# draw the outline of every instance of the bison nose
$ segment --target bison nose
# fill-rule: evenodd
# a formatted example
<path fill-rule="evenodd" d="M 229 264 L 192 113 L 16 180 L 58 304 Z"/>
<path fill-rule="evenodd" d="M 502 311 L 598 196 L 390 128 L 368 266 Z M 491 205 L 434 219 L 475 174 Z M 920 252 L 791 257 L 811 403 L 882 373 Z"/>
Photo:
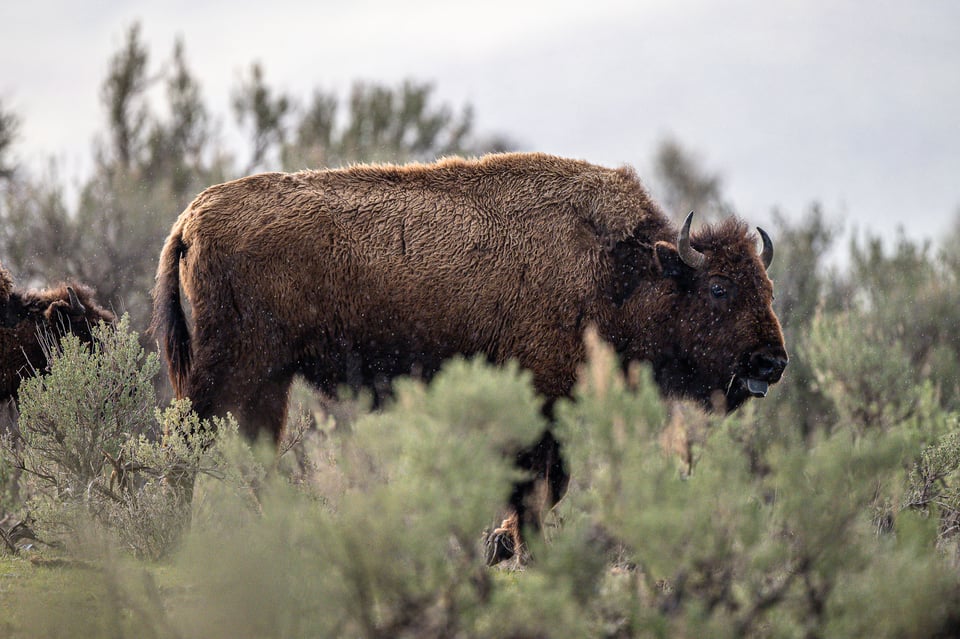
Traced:
<path fill-rule="evenodd" d="M 768 382 L 775 382 L 779 380 L 788 363 L 788 359 L 785 355 L 764 353 L 756 353 L 752 356 L 750 369 L 752 374 L 758 378 Z"/>

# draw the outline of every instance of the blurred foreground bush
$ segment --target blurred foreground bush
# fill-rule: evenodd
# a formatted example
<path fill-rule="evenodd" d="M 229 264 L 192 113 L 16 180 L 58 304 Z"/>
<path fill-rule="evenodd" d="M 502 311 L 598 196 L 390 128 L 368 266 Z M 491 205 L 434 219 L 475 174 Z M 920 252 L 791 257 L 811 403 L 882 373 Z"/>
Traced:
<path fill-rule="evenodd" d="M 645 367 L 635 367 L 625 378 L 609 347 L 594 340 L 574 398 L 556 406 L 557 430 L 564 442 L 575 481 L 543 534 L 530 540 L 533 561 L 521 571 L 485 568 L 480 543 L 484 527 L 495 523 L 517 473 L 504 453 L 534 439 L 545 425 L 528 374 L 513 367 L 493 368 L 478 360 L 449 362 L 430 385 L 402 379 L 393 402 L 381 412 L 361 411 L 348 423 L 293 428 L 278 453 L 242 441 L 233 423 L 203 424 L 181 402 L 156 413 L 149 404 L 155 360 L 138 350 L 137 338 L 123 322 L 91 352 L 67 339 L 48 376 L 25 385 L 21 440 L 7 443 L 5 454 L 23 469 L 30 486 L 22 491 L 45 540 L 65 542 L 69 556 L 84 558 L 97 568 L 72 574 L 78 591 L 100 593 L 68 599 L 53 611 L 43 597 L 18 611 L 18 627 L 60 635 L 82 628 L 87 636 L 232 637 L 362 636 L 371 637 L 891 636 L 908 637 L 950 636 L 960 630 L 960 592 L 955 531 L 960 429 L 955 415 L 941 408 L 930 390 L 919 388 L 914 411 L 884 413 L 883 428 L 842 421 L 805 439 L 771 427 L 758 401 L 725 420 L 663 405 Z M 688 430 L 710 431 L 694 451 L 692 472 L 685 474 L 657 442 L 670 414 Z M 196 479 L 189 530 L 183 523 L 172 474 L 187 472 Z M 165 559 L 158 565 L 130 558 Z"/>

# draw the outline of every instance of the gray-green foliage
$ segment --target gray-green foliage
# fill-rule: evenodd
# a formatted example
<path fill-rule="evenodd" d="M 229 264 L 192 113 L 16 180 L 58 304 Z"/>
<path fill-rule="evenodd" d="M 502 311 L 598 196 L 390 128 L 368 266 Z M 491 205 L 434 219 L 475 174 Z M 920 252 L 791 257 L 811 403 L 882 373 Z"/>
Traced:
<path fill-rule="evenodd" d="M 685 636 L 740 637 L 880 636 L 919 637 L 951 632 L 960 621 L 960 582 L 953 559 L 956 519 L 950 519 L 959 459 L 957 416 L 943 410 L 929 387 L 899 423 L 867 427 L 843 420 L 804 439 L 769 430 L 764 412 L 751 405 L 734 416 L 705 418 L 712 431 L 697 451 L 693 472 L 684 476 L 657 441 L 670 412 L 685 419 L 694 413 L 668 411 L 646 366 L 624 373 L 609 347 L 590 337 L 589 355 L 572 399 L 555 406 L 557 435 L 564 441 L 574 484 L 558 508 L 555 527 L 529 537 L 534 560 L 520 573 L 486 568 L 480 534 L 500 510 L 517 475 L 508 453 L 537 438 L 545 424 L 529 375 L 513 366 L 495 369 L 480 359 L 450 361 L 430 384 L 401 379 L 392 402 L 377 412 L 360 410 L 348 426 L 304 433 L 294 450 L 296 473 L 276 453 L 241 440 L 234 423 L 204 424 L 183 401 L 151 414 L 167 435 L 130 437 L 115 449 L 126 473 L 110 485 L 108 463 L 91 485 L 111 488 L 109 515 L 74 534 L 101 568 L 94 581 L 111 596 L 96 599 L 56 622 L 108 634 L 110 628 L 158 636 L 571 637 Z M 55 367 L 42 386 L 76 385 L 103 369 L 119 379 L 140 379 L 94 362 L 78 353 L 69 376 Z M 147 566 L 123 561 L 121 548 L 143 557 L 164 557 L 179 587 L 160 591 Z M 197 479 L 193 494 L 193 524 L 184 530 L 175 491 L 184 473 Z M 89 513 L 93 489 L 79 501 L 61 491 L 61 503 Z M 136 336 L 115 338 L 136 370 Z M 40 403 L 67 398 L 70 393 L 41 396 Z"/>
<path fill-rule="evenodd" d="M 11 148 L 16 137 L 19 123 L 19 121 L 15 114 L 5 109 L 1 101 L 0 104 L 0 184 L 4 180 L 12 177 L 15 170 L 15 162 L 9 157 Z"/>
<path fill-rule="evenodd" d="M 878 238 L 868 237 L 863 246 L 855 243 L 851 247 L 852 266 L 849 275 L 858 302 L 869 324 L 883 330 L 888 341 L 898 341 L 909 359 L 912 374 L 904 379 L 905 384 L 930 379 L 940 391 L 946 406 L 960 406 L 960 338 L 956 329 L 957 309 L 960 305 L 960 274 L 952 266 L 949 256 L 957 251 L 956 237 L 952 245 L 948 242 L 941 253 L 935 253 L 930 244 L 914 242 L 900 235 L 888 252 Z"/>
<path fill-rule="evenodd" d="M 377 83 L 358 81 L 353 84 L 348 97 L 342 101 L 335 93 L 316 88 L 305 107 L 267 83 L 262 65 L 253 63 L 249 75 L 233 93 L 233 108 L 238 124 L 249 130 L 252 152 L 246 171 L 281 167 L 287 170 L 342 166 L 359 162 L 393 162 L 428 161 L 450 154 L 473 155 L 508 149 L 512 144 L 503 137 L 477 138 L 473 132 L 473 111 L 466 105 L 457 113 L 448 105 L 435 103 L 432 84 L 407 80 L 394 87 Z"/>
<path fill-rule="evenodd" d="M 70 333 L 59 341 L 46 336 L 49 366 L 45 374 L 25 380 L 20 388 L 18 430 L 4 435 L 1 449 L 4 467 L 18 469 L 24 509 L 35 523 L 35 529 L 51 541 L 80 542 L 89 526 L 105 531 L 139 556 L 157 558 L 167 554 L 180 541 L 192 478 L 201 473 L 218 471 L 223 453 L 212 435 L 217 428 L 227 433 L 237 430 L 235 423 L 218 419 L 214 425 L 199 421 L 187 401 L 176 402 L 164 411 L 157 408 L 153 381 L 160 368 L 157 354 L 144 352 L 137 333 L 131 330 L 129 317 L 125 314 L 114 326 L 93 326 L 93 344 L 86 344 Z"/>
<path fill-rule="evenodd" d="M 825 396 L 832 400 L 840 420 L 857 428 L 886 427 L 897 424 L 911 412 L 921 390 L 903 343 L 885 332 L 884 327 L 865 322 L 862 315 L 844 311 L 820 315 L 811 322 L 808 338 L 804 343 L 807 360 L 815 371 L 815 379 L 819 389 Z"/>
<path fill-rule="evenodd" d="M 291 106 L 290 99 L 283 94 L 273 97 L 274 90 L 265 83 L 262 66 L 255 62 L 251 67 L 250 77 L 242 83 L 233 96 L 233 108 L 238 124 L 243 125 L 249 120 L 252 140 L 252 152 L 251 159 L 245 170 L 249 173 L 257 169 L 263 169 L 268 150 L 283 144 L 286 131 L 285 119 L 288 117 Z"/>
<path fill-rule="evenodd" d="M 238 459 L 227 465 L 228 447 L 237 438 L 237 423 L 231 419 L 200 420 L 192 410 L 189 400 L 178 400 L 163 410 L 156 408 L 153 412 L 153 430 L 126 439 L 117 458 L 112 460 L 109 479 L 110 491 L 102 514 L 95 523 L 105 528 L 121 546 L 141 558 L 161 559 L 179 546 L 191 517 L 193 486 L 198 476 L 212 474 L 234 487 L 248 487 L 249 478 L 240 474 L 247 466 Z"/>
<path fill-rule="evenodd" d="M 864 246 L 852 243 L 850 272 L 822 282 L 833 289 L 822 292 L 813 313 L 804 318 L 787 317 L 787 327 L 798 375 L 788 373 L 785 386 L 788 412 L 781 407 L 776 416 L 803 415 L 815 410 L 816 420 L 805 420 L 807 438 L 815 439 L 818 432 L 851 432 L 860 437 L 875 431 L 906 438 L 916 450 L 922 448 L 902 495 L 889 495 L 875 504 L 877 527 L 891 526 L 891 514 L 913 509 L 927 514 L 939 530 L 938 547 L 951 548 L 956 544 L 956 524 L 960 519 L 960 495 L 956 465 L 960 462 L 952 433 L 956 430 L 957 382 L 960 366 L 956 341 L 957 274 L 949 258 L 956 252 L 956 237 L 938 254 L 901 236 L 889 251 L 877 238 L 868 238 Z"/>
<path fill-rule="evenodd" d="M 372 83 L 358 82 L 353 85 L 345 105 L 346 117 L 342 119 L 340 102 L 334 94 L 316 90 L 282 150 L 283 166 L 290 170 L 320 166 L 343 166 L 358 162 L 390 162 L 429 161 L 445 155 L 476 155 L 488 152 L 507 150 L 512 144 L 501 135 L 479 140 L 473 133 L 473 111 L 466 105 L 456 114 L 449 105 L 434 103 L 432 84 L 407 80 L 395 87 Z"/>
<path fill-rule="evenodd" d="M 869 632 L 882 636 L 926 636 L 957 622 L 958 580 L 918 511 L 904 508 L 893 513 L 895 533 L 877 532 L 877 501 L 895 502 L 909 489 L 912 463 L 921 456 L 921 439 L 909 433 L 945 433 L 956 427 L 931 407 L 927 422 L 905 430 L 838 428 L 807 447 L 797 438 L 774 440 L 761 451 L 767 471 L 758 477 L 743 445 L 743 431 L 763 428 L 757 410 L 715 425 L 693 474 L 685 481 L 655 443 L 666 412 L 646 369 L 625 380 L 610 352 L 596 345 L 591 365 L 582 376 L 574 399 L 557 409 L 576 484 L 560 508 L 563 524 L 548 543 L 533 539 L 535 561 L 522 573 L 490 576 L 469 539 L 506 490 L 509 470 L 491 449 L 490 424 L 514 425 L 537 415 L 524 379 L 485 370 L 479 363 L 444 371 L 430 387 L 400 385 L 398 401 L 384 412 L 360 418 L 336 456 L 342 484 L 334 499 L 319 507 L 309 495 L 280 488 L 265 519 L 225 532 L 255 556 L 250 563 L 230 564 L 231 549 L 220 532 L 189 555 L 197 579 L 222 596 L 196 606 L 206 632 L 284 634 L 333 633 L 366 636 L 677 636 L 831 636 Z M 268 615 L 241 616 L 265 585 L 271 584 Z M 922 610 L 922 618 L 912 618 L 899 590 L 882 576 L 894 573 L 910 587 L 912 610 Z M 878 625 L 858 613 L 867 608 L 877 611 Z M 295 515 L 284 514 L 285 500 L 296 501 Z M 876 598 L 892 598 L 887 607 Z"/>
<path fill-rule="evenodd" d="M 311 489 L 296 490 L 276 476 L 263 487 L 263 516 L 238 529 L 229 508 L 245 508 L 243 499 L 223 502 L 202 528 L 197 523 L 185 556 L 199 590 L 221 594 L 184 612 L 203 635 L 220 636 L 448 636 L 470 626 L 493 586 L 479 545 L 481 532 L 506 500 L 515 472 L 503 452 L 533 440 L 542 428 L 539 403 L 529 384 L 529 376 L 512 369 L 495 370 L 477 361 L 451 361 L 429 387 L 410 381 L 399 384 L 392 408 L 360 417 L 349 432 L 329 444 L 335 448 L 337 482 L 325 481 L 322 502 Z M 245 561 L 235 561 L 241 548 Z M 226 525 L 220 522 L 226 505 Z"/>
<path fill-rule="evenodd" d="M 742 430 L 756 428 L 757 412 L 749 411 L 716 425 L 690 478 L 681 481 L 674 465 L 655 452 L 655 434 L 663 420 L 649 375 L 642 375 L 639 392 L 627 392 L 614 361 L 602 352 L 580 382 L 576 403 L 565 406 L 563 422 L 577 486 L 562 506 L 573 526 L 572 536 L 545 553 L 542 570 L 559 561 L 553 580 L 590 582 L 575 572 L 593 566 L 596 597 L 587 597 L 582 612 L 615 635 L 780 636 L 836 636 L 835 629 L 859 628 L 883 636 L 927 636 L 932 629 L 956 622 L 960 591 L 949 560 L 937 554 L 934 535 L 911 540 L 921 533 L 878 534 L 874 513 L 879 499 L 896 499 L 908 484 L 906 471 L 920 451 L 920 441 L 910 431 L 938 432 L 957 424 L 944 425 L 941 412 L 905 433 L 876 430 L 861 436 L 854 429 L 840 427 L 831 435 L 820 435 L 809 449 L 793 438 L 772 442 L 763 452 L 765 473 L 758 475 L 742 444 Z M 922 606 L 924 618 L 909 622 L 901 618 L 887 628 L 860 617 L 857 606 L 881 607 L 875 597 L 898 598 L 897 589 L 878 577 L 898 570 L 911 588 L 937 586 Z M 627 556 L 637 569 L 616 575 L 595 560 L 597 543 L 612 539 L 623 545 L 618 556 Z M 913 510 L 897 511 L 896 522 L 914 522 Z M 958 458 L 943 450 L 951 461 L 936 467 L 953 472 Z M 578 534 L 593 540 L 594 548 L 579 542 Z M 891 601 L 892 611 L 905 612 L 899 601 Z"/>
<path fill-rule="evenodd" d="M 774 239 L 776 255 L 768 273 L 774 283 L 774 308 L 782 324 L 784 339 L 791 357 L 788 373 L 778 388 L 778 403 L 764 403 L 762 409 L 774 423 L 782 423 L 790 430 L 797 430 L 805 436 L 825 427 L 831 419 L 830 402 L 819 392 L 810 358 L 799 352 L 819 309 L 821 313 L 833 311 L 838 307 L 841 295 L 835 290 L 837 274 L 829 265 L 830 251 L 840 229 L 829 222 L 821 206 L 813 204 L 799 220 L 792 221 L 780 213 L 775 213 L 774 226 L 770 231 Z"/>
<path fill-rule="evenodd" d="M 137 334 L 129 330 L 129 318 L 125 315 L 115 327 L 100 325 L 93 328 L 94 344 L 89 346 L 70 333 L 60 341 L 48 337 L 49 374 L 25 379 L 19 391 L 19 428 L 23 446 L 21 459 L 24 469 L 49 488 L 56 499 L 68 494 L 78 499 L 87 492 L 92 482 L 101 477 L 110 457 L 117 458 L 125 442 L 148 430 L 152 424 L 155 402 L 152 381 L 159 369 L 157 354 L 146 354 L 137 342 Z"/>

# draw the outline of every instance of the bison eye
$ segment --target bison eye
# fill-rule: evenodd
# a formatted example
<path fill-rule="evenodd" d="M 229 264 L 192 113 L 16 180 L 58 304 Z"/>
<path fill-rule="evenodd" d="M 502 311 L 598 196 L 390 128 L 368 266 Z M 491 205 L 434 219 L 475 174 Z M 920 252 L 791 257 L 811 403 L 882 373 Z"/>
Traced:
<path fill-rule="evenodd" d="M 715 283 L 711 285 L 711 293 L 713 297 L 719 299 L 725 297 L 727 293 L 725 288 L 719 284 Z"/>

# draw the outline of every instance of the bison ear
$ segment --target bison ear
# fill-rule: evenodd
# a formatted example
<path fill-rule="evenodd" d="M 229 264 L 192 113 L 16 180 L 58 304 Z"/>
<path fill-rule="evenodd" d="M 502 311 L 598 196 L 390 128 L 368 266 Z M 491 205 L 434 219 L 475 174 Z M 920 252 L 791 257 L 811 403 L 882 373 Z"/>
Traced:
<path fill-rule="evenodd" d="M 621 306 L 637 288 L 642 278 L 641 265 L 644 261 L 642 254 L 643 249 L 635 238 L 628 238 L 614 244 L 609 250 L 613 265 L 613 273 L 612 282 L 609 293 L 616 306 Z"/>
<path fill-rule="evenodd" d="M 66 286 L 65 288 L 67 299 L 56 299 L 52 301 L 44 312 L 46 319 L 51 321 L 59 314 L 66 316 L 68 320 L 70 316 L 77 317 L 83 316 L 86 312 L 86 308 L 80 301 L 75 289 L 71 286 Z"/>
<path fill-rule="evenodd" d="M 56 299 L 51 302 L 44 312 L 45 318 L 53 324 L 59 322 L 68 327 L 76 318 L 82 318 L 86 309 L 80 301 L 73 287 L 67 286 L 66 289 L 67 299 Z"/>
<path fill-rule="evenodd" d="M 64 300 L 53 300 L 43 312 L 45 319 L 50 322 L 53 323 L 62 317 L 65 320 L 69 320 L 70 314 L 70 303 Z"/>
<path fill-rule="evenodd" d="M 690 274 L 692 269 L 683 261 L 676 247 L 668 242 L 662 241 L 658 241 L 655 246 L 655 252 L 656 263 L 663 276 L 668 278 L 679 279 Z"/>

